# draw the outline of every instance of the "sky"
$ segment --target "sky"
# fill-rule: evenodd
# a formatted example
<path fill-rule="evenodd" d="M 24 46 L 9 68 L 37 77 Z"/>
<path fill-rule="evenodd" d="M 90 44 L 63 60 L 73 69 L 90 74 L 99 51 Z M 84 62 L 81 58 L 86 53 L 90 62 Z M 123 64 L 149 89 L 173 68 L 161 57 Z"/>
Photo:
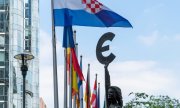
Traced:
<path fill-rule="evenodd" d="M 111 84 L 120 87 L 122 91 L 124 103 L 128 102 L 132 97 L 128 96 L 130 92 L 144 92 L 153 95 L 167 95 L 173 98 L 180 99 L 180 86 L 178 86 L 180 81 L 180 74 L 179 70 L 180 64 L 180 49 L 179 51 L 180 43 L 180 14 L 178 14 L 179 7 L 180 1 L 178 0 L 168 1 L 170 0 L 138 0 L 134 1 L 130 0 L 109 0 L 98 0 L 112 10 L 117 13 L 128 19 L 133 26 L 133 28 L 109 28 L 87 27 L 82 27 L 74 26 L 73 29 L 77 31 L 78 55 L 83 55 L 83 72 L 85 79 L 87 74 L 87 66 L 89 62 L 91 66 L 90 72 L 91 76 L 91 90 L 93 90 L 93 86 L 96 72 L 98 75 L 98 80 L 101 84 L 101 107 L 102 107 L 104 96 L 104 69 L 103 65 L 99 63 L 96 57 L 96 46 L 99 39 L 104 33 L 111 32 L 115 33 L 115 37 L 112 42 L 107 42 L 103 45 L 110 45 L 110 50 L 103 55 L 109 55 L 111 52 L 116 55 L 115 60 L 109 65 L 109 69 L 111 78 Z M 48 108 L 53 108 L 54 101 L 53 100 L 53 67 L 52 63 L 51 22 L 51 0 L 40 0 L 40 62 L 40 97 L 42 97 L 47 105 Z M 62 43 L 63 27 L 56 27 L 57 47 L 57 53 L 58 75 L 59 99 L 59 107 L 63 108 L 63 93 L 64 68 L 64 64 Z"/>

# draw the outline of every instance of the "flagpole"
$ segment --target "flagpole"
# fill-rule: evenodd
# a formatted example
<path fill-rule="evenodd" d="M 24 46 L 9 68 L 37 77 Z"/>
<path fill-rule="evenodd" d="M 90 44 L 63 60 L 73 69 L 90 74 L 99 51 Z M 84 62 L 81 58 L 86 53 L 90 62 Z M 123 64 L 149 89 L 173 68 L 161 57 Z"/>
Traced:
<path fill-rule="evenodd" d="M 74 42 L 76 43 L 75 45 L 76 56 L 78 56 L 78 42 L 77 44 L 76 41 L 76 31 L 74 31 L 74 36 L 73 34 L 74 38 Z M 74 97 L 74 101 L 73 108 L 76 108 L 76 102 L 77 94 L 75 94 Z"/>
<path fill-rule="evenodd" d="M 94 101 L 96 101 L 96 106 L 95 104 L 96 108 L 98 104 L 97 103 L 98 102 L 97 99 L 97 72 L 96 74 L 96 83 L 95 81 L 96 85 L 96 92 L 95 90 L 96 94 L 95 92 L 96 96 L 96 100 Z"/>
<path fill-rule="evenodd" d="M 59 108 L 58 99 L 58 85 L 57 70 L 57 60 L 56 56 L 57 58 L 56 53 L 56 37 L 55 32 L 54 21 L 53 10 L 54 6 L 54 2 L 55 1 L 51 0 L 51 7 L 52 21 L 52 43 L 53 57 L 53 76 L 54 90 L 54 108 Z"/>
<path fill-rule="evenodd" d="M 70 76 L 69 80 L 70 82 L 69 91 L 69 108 L 72 108 L 72 70 L 73 72 L 72 67 L 72 54 L 70 52 L 70 73 L 69 78 Z"/>
<path fill-rule="evenodd" d="M 67 49 L 64 49 L 64 108 L 67 108 Z"/>
<path fill-rule="evenodd" d="M 80 96 L 80 108 L 83 108 L 83 89 L 81 89 L 81 86 L 83 88 L 83 81 L 82 84 L 80 87 L 79 98 Z M 80 58 L 81 64 L 82 62 L 82 56 L 81 54 Z M 82 71 L 82 66 L 81 69 Z"/>
<path fill-rule="evenodd" d="M 90 87 L 88 87 L 88 91 L 87 104 L 87 108 L 90 108 L 90 98 L 91 92 L 90 91 Z M 88 70 L 89 72 L 88 75 L 89 73 L 88 78 L 88 83 L 90 83 L 90 64 L 88 64 Z M 89 86 L 91 85 L 89 84 L 88 84 Z"/>
<path fill-rule="evenodd" d="M 98 83 L 98 99 L 97 97 L 98 101 L 98 108 L 100 108 L 100 83 Z"/>

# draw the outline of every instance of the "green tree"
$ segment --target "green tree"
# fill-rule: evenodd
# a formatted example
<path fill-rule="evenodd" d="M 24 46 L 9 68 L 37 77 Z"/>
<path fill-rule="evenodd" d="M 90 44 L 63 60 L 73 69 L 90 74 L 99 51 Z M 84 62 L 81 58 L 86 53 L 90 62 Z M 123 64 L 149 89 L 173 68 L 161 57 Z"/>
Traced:
<path fill-rule="evenodd" d="M 125 104 L 124 108 L 180 108 L 180 103 L 178 99 L 172 99 L 168 96 L 163 96 L 161 95 L 157 96 L 149 95 L 145 93 L 132 93 L 134 92 L 130 93 L 129 95 L 133 95 L 133 97 L 129 102 Z"/>

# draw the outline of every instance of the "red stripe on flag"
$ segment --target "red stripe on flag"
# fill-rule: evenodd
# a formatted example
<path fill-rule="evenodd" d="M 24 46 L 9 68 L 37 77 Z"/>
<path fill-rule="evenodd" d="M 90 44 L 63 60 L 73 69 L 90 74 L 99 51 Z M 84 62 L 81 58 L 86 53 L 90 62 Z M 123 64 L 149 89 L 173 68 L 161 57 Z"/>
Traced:
<path fill-rule="evenodd" d="M 71 48 L 72 56 L 72 60 L 73 64 L 72 62 L 74 68 L 78 75 L 80 79 L 80 80 L 84 80 L 84 77 L 81 70 L 80 66 L 79 66 L 76 54 L 74 48 Z"/>

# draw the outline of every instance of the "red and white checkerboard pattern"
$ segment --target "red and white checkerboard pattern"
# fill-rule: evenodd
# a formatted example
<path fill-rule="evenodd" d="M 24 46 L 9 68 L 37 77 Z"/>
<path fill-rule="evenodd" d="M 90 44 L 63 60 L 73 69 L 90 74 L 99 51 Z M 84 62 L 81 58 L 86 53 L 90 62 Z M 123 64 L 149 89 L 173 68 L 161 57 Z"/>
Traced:
<path fill-rule="evenodd" d="M 102 10 L 103 5 L 97 1 L 95 0 L 82 0 L 82 3 L 85 4 L 86 8 L 86 12 L 87 11 L 94 14 L 100 11 L 101 10 Z"/>

